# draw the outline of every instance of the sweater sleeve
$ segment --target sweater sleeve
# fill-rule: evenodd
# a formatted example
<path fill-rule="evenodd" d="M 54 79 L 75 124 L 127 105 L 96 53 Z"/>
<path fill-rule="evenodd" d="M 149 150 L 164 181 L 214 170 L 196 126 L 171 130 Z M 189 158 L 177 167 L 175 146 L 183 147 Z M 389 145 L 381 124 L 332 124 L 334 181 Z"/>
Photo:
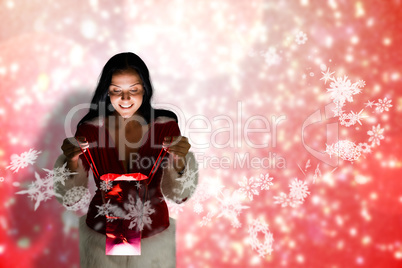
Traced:
<path fill-rule="evenodd" d="M 81 186 L 88 187 L 88 171 L 90 167 L 85 158 L 82 154 L 78 160 L 78 168 L 71 177 L 63 181 L 54 181 L 54 192 L 55 190 L 57 200 L 61 203 L 63 203 L 63 196 L 72 188 L 77 186 Z M 54 169 L 58 169 L 61 168 L 65 169 L 66 167 L 67 160 L 64 154 L 61 154 L 57 159 L 54 165 Z M 80 125 L 76 132 L 75 137 L 84 137 L 88 136 L 88 131 L 85 125 Z"/>
<path fill-rule="evenodd" d="M 92 142 L 91 131 L 91 130 L 87 124 L 83 124 L 79 126 L 78 126 L 77 130 L 74 136 L 74 137 L 78 138 L 79 137 L 83 137 L 90 143 Z M 81 162 L 83 167 L 86 172 L 88 172 L 90 168 L 89 164 L 84 155 L 85 154 L 81 154 L 80 157 Z"/>
<path fill-rule="evenodd" d="M 163 171 L 163 177 L 161 187 L 164 196 L 173 201 L 180 204 L 186 201 L 194 192 L 196 188 L 198 181 L 198 164 L 192 152 L 188 152 L 186 156 L 186 165 L 184 170 L 184 174 L 181 175 L 177 173 L 173 166 L 173 157 L 169 154 L 168 163 L 164 168 Z M 179 128 L 176 122 L 169 122 L 169 124 L 166 128 L 165 136 L 181 136 Z"/>

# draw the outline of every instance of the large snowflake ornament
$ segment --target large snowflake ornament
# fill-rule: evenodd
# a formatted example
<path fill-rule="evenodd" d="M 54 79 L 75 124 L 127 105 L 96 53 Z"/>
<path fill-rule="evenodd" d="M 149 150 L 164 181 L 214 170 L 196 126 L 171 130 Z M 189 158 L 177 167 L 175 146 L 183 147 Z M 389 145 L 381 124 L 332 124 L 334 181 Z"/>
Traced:
<path fill-rule="evenodd" d="M 124 204 L 124 208 L 128 211 L 127 215 L 125 217 L 126 220 L 130 220 L 131 221 L 128 229 L 132 229 L 136 226 L 137 230 L 142 231 L 145 225 L 149 228 L 152 223 L 150 216 L 152 214 L 156 211 L 152 208 L 149 200 L 143 203 L 139 197 L 135 200 L 134 199 L 130 194 L 128 197 L 129 198 L 129 202 Z"/>
<path fill-rule="evenodd" d="M 268 224 L 265 223 L 258 220 L 253 220 L 252 224 L 250 225 L 248 230 L 249 236 L 249 242 L 252 248 L 252 249 L 257 251 L 260 257 L 265 257 L 268 253 L 270 256 L 273 250 L 273 249 L 272 245 L 274 240 L 273 237 L 272 233 L 269 231 Z M 264 241 L 260 241 L 258 238 L 258 233 L 262 233 L 264 236 Z"/>
<path fill-rule="evenodd" d="M 91 195 L 87 187 L 81 186 L 76 186 L 67 191 L 63 197 L 63 206 L 69 210 L 76 211 L 82 210 L 83 212 L 89 205 Z"/>
<path fill-rule="evenodd" d="M 29 189 L 17 192 L 17 194 L 28 194 L 31 199 L 32 200 L 36 200 L 35 204 L 34 209 L 35 210 L 39 207 L 40 203 L 49 199 L 53 196 L 56 196 L 62 198 L 62 196 L 54 192 L 53 181 L 49 176 L 46 177 L 42 179 L 39 174 L 35 171 L 35 178 L 36 180 L 29 185 Z"/>
<path fill-rule="evenodd" d="M 258 187 L 260 187 L 261 183 L 260 183 L 252 177 L 249 179 L 248 180 L 245 176 L 243 179 L 243 181 L 238 182 L 238 183 L 240 187 L 238 190 L 238 192 L 244 196 L 248 196 L 248 197 L 252 202 L 253 198 L 253 195 L 259 195 Z"/>
<path fill-rule="evenodd" d="M 296 177 L 289 185 L 290 191 L 289 197 L 303 201 L 304 201 L 304 197 L 305 198 L 311 193 L 308 191 L 308 187 L 305 181 L 298 180 Z"/>
<path fill-rule="evenodd" d="M 34 164 L 38 156 L 41 152 L 42 151 L 37 151 L 32 149 L 28 150 L 30 151 L 24 152 L 20 155 L 15 154 L 11 155 L 11 161 L 10 165 L 6 167 L 6 169 L 10 169 L 14 171 L 14 174 L 20 170 L 18 169 L 22 169 L 26 167 L 30 164 Z"/>

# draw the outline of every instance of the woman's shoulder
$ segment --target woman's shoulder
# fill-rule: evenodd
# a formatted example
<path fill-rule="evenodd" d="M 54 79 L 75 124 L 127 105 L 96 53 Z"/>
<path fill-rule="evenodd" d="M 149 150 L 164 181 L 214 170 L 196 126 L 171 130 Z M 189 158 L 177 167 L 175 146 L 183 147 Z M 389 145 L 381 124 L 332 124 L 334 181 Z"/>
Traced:
<path fill-rule="evenodd" d="M 168 110 L 160 109 L 154 109 L 154 121 L 156 122 L 163 123 L 173 121 L 177 123 L 178 121 L 177 115 L 173 112 Z"/>
<path fill-rule="evenodd" d="M 84 122 L 78 125 L 78 127 L 100 127 L 104 126 L 105 122 L 105 118 L 103 117 L 97 117 L 90 120 Z"/>
<path fill-rule="evenodd" d="M 77 126 L 77 134 L 81 135 L 86 134 L 86 135 L 91 134 L 97 133 L 97 131 L 100 127 L 104 126 L 105 122 L 104 123 L 104 118 L 98 117 L 87 121 L 83 122 Z"/>

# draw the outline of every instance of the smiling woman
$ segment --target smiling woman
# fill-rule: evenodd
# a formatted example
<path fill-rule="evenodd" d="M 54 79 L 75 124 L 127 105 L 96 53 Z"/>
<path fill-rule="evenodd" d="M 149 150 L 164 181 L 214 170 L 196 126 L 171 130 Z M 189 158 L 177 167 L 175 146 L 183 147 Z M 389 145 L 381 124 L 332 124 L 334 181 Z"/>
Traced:
<path fill-rule="evenodd" d="M 194 157 L 189 152 L 190 145 L 186 137 L 181 136 L 176 115 L 169 111 L 153 109 L 150 103 L 153 91 L 146 65 L 138 56 L 132 53 L 120 53 L 111 58 L 104 67 L 88 113 L 78 124 L 75 137 L 65 139 L 62 146 L 63 154 L 57 161 L 56 166 L 66 165 L 72 171 L 78 173 L 63 185 L 58 184 L 55 188 L 62 195 L 75 187 L 87 186 L 89 169 L 93 170 L 97 190 L 89 206 L 88 213 L 80 219 L 80 249 L 81 267 L 150 267 L 155 264 L 159 267 L 175 267 L 175 222 L 169 215 L 165 197 L 179 203 L 185 202 L 194 190 L 197 183 L 197 176 L 191 176 L 193 187 L 184 187 L 177 178 L 185 176 L 190 168 L 195 173 Z M 142 159 L 148 159 L 153 165 L 128 165 L 131 154 L 135 154 Z M 125 182 L 105 181 L 111 175 L 121 174 L 130 180 Z M 137 180 L 134 174 L 141 174 L 143 179 Z M 128 256 L 109 256 L 111 255 L 130 255 Z"/>

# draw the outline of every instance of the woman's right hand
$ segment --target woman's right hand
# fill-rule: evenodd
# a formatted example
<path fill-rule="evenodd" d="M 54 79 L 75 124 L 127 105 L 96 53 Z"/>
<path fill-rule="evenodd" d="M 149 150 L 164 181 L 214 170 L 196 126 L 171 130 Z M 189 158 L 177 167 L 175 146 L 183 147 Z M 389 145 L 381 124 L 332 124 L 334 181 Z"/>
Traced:
<path fill-rule="evenodd" d="M 85 152 L 89 145 L 85 138 L 86 137 L 77 137 L 77 140 L 75 137 L 72 137 L 64 139 L 63 143 L 61 147 L 62 150 L 64 155 L 66 156 L 69 169 L 75 170 L 78 166 L 78 162 L 79 156 L 83 153 L 81 149 L 82 148 Z"/>

